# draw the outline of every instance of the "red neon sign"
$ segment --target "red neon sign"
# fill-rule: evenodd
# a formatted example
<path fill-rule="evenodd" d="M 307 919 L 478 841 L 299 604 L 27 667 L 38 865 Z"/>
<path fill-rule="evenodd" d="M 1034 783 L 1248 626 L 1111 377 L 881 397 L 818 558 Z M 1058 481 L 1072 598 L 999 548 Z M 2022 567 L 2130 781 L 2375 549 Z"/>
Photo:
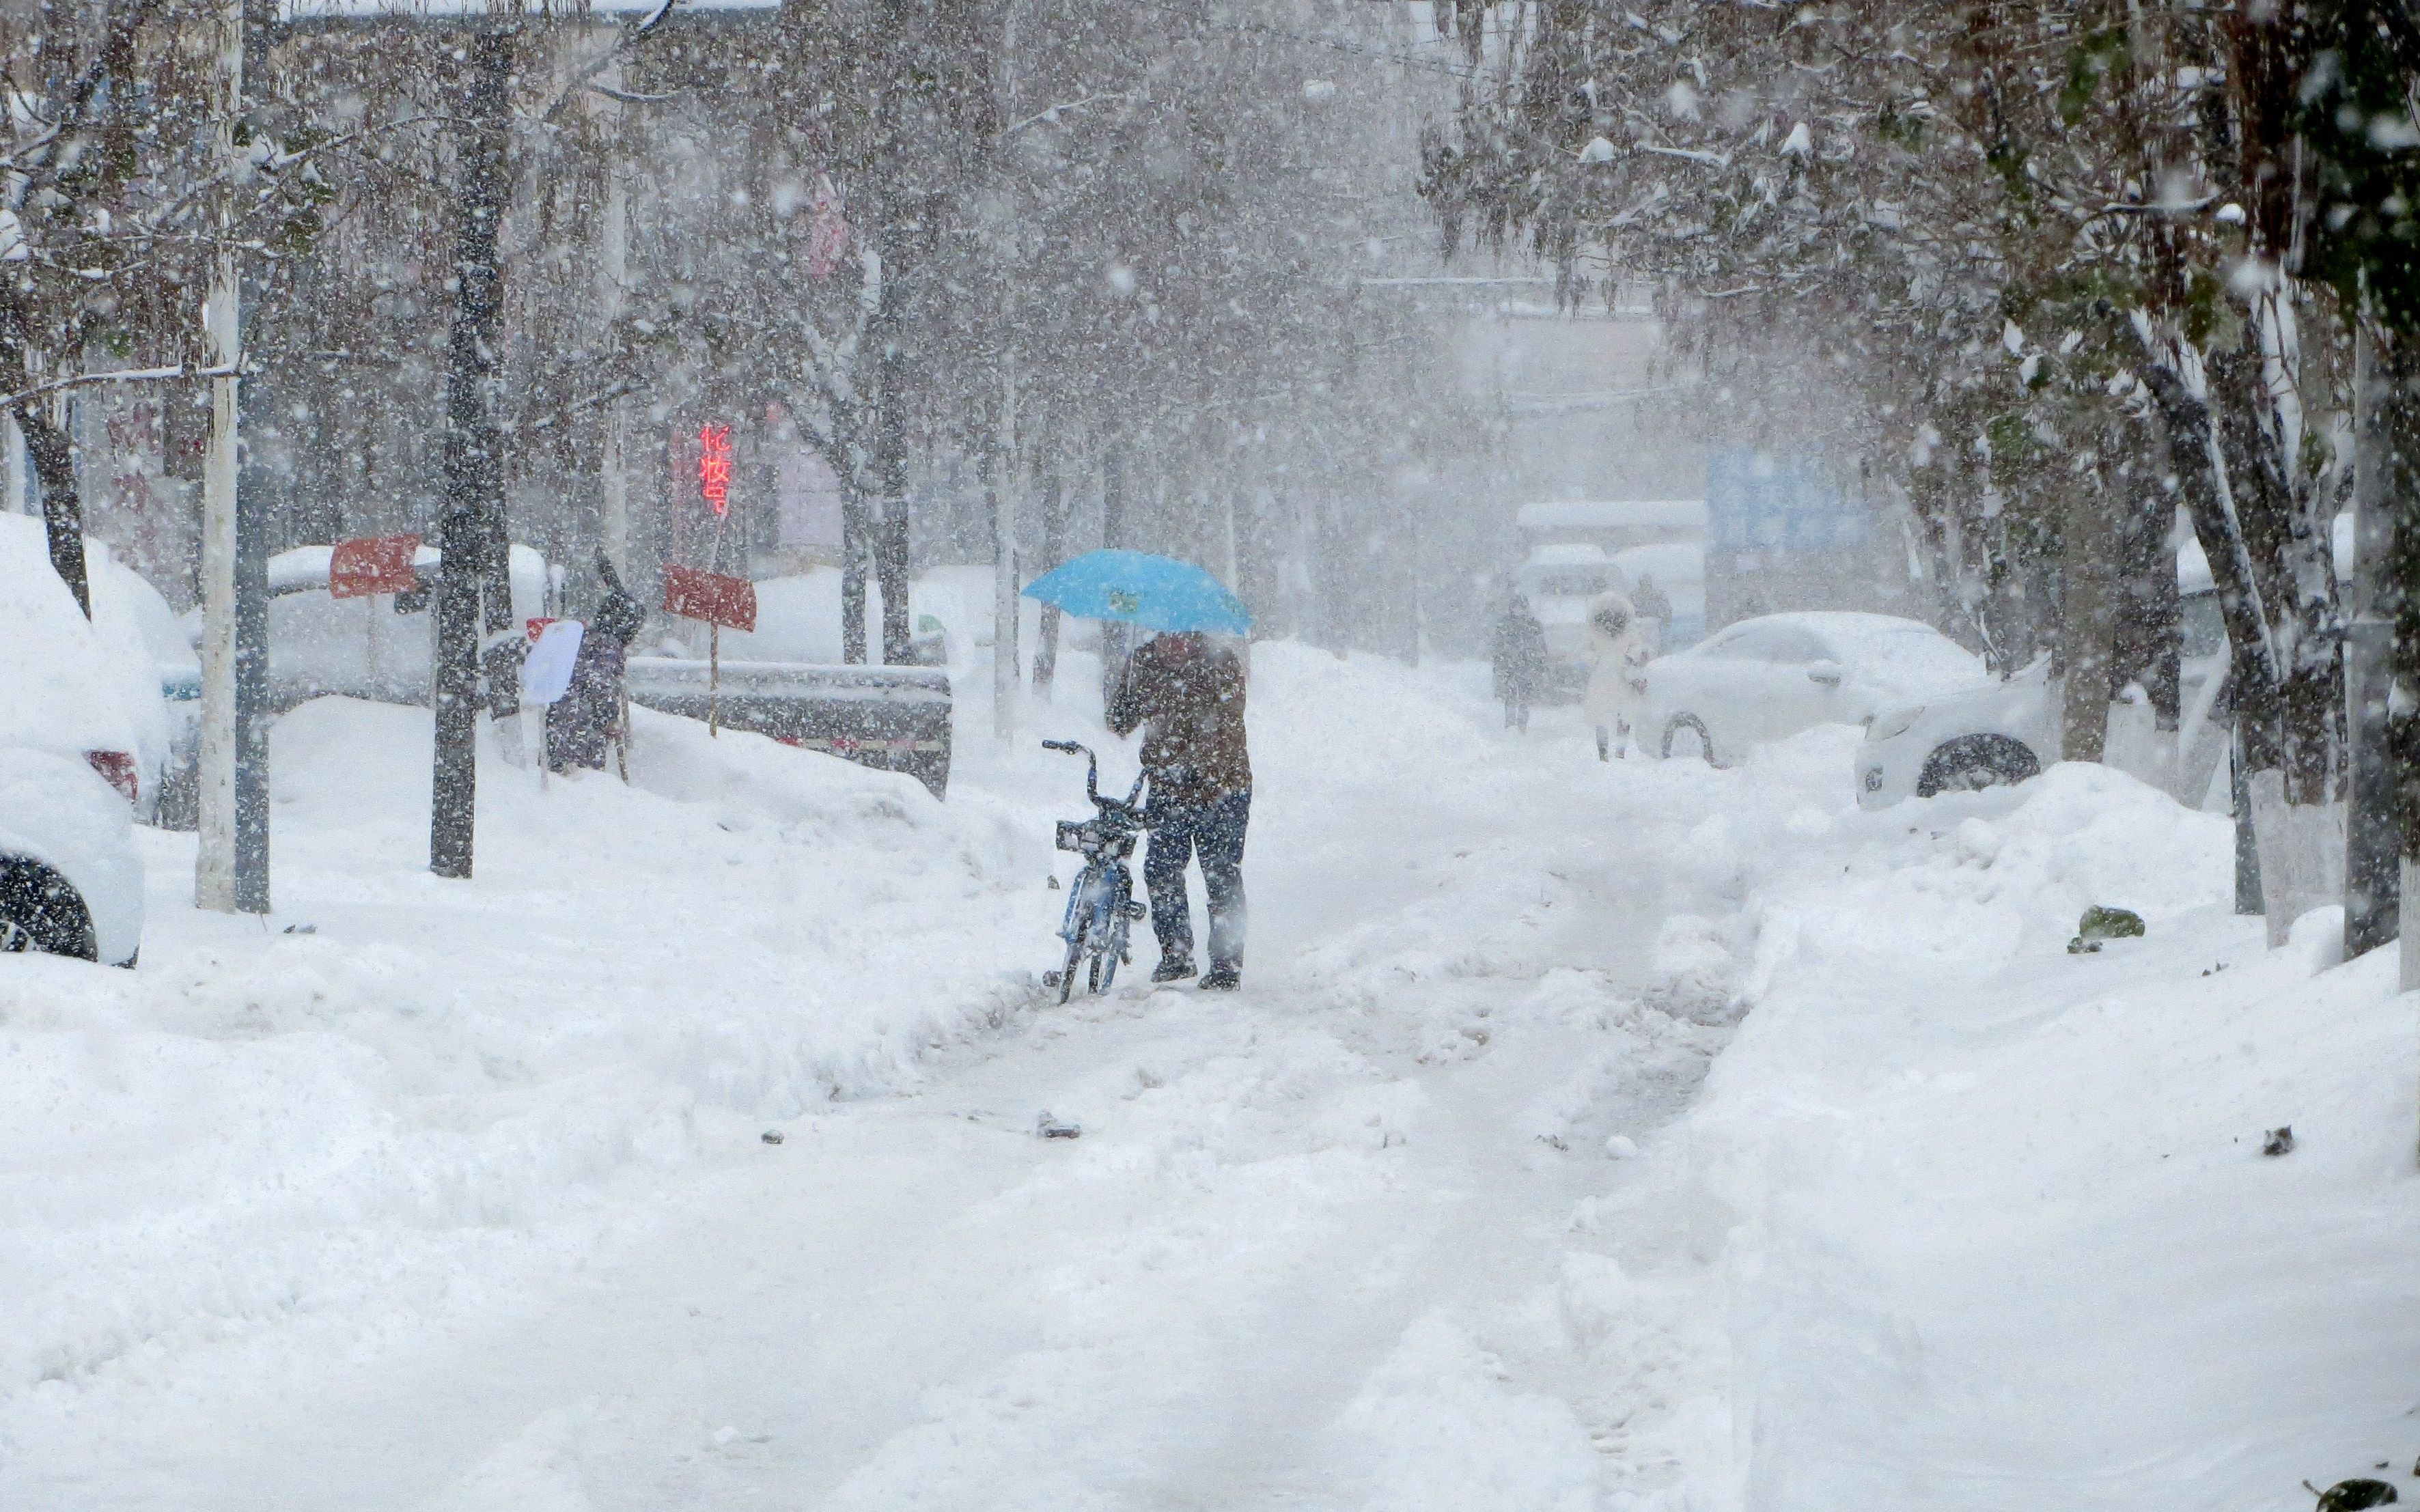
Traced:
<path fill-rule="evenodd" d="M 729 426 L 707 424 L 701 428 L 700 479 L 703 497 L 719 517 L 727 513 L 732 454 Z"/>

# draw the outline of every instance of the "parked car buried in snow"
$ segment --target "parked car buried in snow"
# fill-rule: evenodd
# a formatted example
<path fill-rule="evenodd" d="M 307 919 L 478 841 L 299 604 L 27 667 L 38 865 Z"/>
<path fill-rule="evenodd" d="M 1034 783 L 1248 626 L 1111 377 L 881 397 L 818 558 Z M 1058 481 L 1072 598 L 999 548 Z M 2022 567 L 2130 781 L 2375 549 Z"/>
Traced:
<path fill-rule="evenodd" d="M 2007 679 L 1981 686 L 1897 701 L 1874 711 L 1855 760 L 1860 806 L 1879 810 L 1903 800 L 2024 781 L 2059 758 L 2059 704 L 2045 656 Z M 2182 801 L 2198 805 L 2225 759 L 2227 733 L 2220 702 L 2226 679 L 2227 646 L 2223 618 L 2205 569 L 2195 581 L 2196 551 L 2180 567 L 2182 637 L 2179 728 L 2173 749 L 2125 749 L 2120 719 L 2113 719 L 2108 762 L 2166 787 Z"/>
<path fill-rule="evenodd" d="M 153 642 L 170 622 L 164 600 L 96 542 L 87 547 L 87 569 L 96 615 L 88 622 L 50 563 L 42 524 L 30 517 L 0 516 L 0 639 L 10 654 L 0 664 L 0 951 L 38 950 L 112 964 L 132 964 L 144 927 L 143 871 L 133 844 L 132 823 L 153 807 L 174 732 L 162 684 L 182 669 L 160 665 Z"/>
<path fill-rule="evenodd" d="M 1719 765 L 1742 757 L 1751 747 L 1826 723 L 1860 724 L 1881 706 L 1988 683 L 1982 661 L 1937 631 L 1916 621 L 1863 612 L 1808 611 L 1762 616 L 1728 625 L 1693 647 L 1649 663 L 1640 742 L 1663 756 L 1697 756 Z"/>

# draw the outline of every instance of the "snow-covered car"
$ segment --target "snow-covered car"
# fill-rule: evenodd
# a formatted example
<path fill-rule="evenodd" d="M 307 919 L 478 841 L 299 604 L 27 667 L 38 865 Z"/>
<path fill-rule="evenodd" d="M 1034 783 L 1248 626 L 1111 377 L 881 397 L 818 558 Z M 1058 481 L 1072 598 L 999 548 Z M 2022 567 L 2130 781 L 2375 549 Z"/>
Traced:
<path fill-rule="evenodd" d="M 2007 679 L 1935 696 L 1916 696 L 1875 710 L 1855 760 L 1859 804 L 1868 809 L 1883 809 L 1904 799 L 2025 781 L 2057 760 L 2062 737 L 2046 656 Z M 2226 642 L 2223 616 L 2196 550 L 2180 563 L 2182 645 L 2180 725 L 2175 750 L 2160 755 L 2118 749 L 2119 733 L 2114 721 L 2109 763 L 2172 788 L 2186 802 L 2199 802 L 2225 756 L 2227 732 L 2214 711 L 2226 678 Z"/>
<path fill-rule="evenodd" d="M 337 694 L 396 703 L 426 703 L 430 697 L 434 617 L 427 609 L 442 554 L 425 544 L 414 553 L 413 565 L 424 590 L 411 594 L 335 598 L 329 590 L 334 547 L 319 543 L 296 547 L 275 554 L 268 564 L 270 663 L 268 675 L 270 706 L 280 711 L 318 696 Z M 512 612 L 515 625 L 546 612 L 548 565 L 535 548 L 516 543 L 509 551 Z M 197 632 L 198 610 L 187 618 Z"/>
<path fill-rule="evenodd" d="M 155 806 L 160 776 L 168 759 L 174 733 L 158 652 L 178 645 L 163 599 L 97 543 L 86 544 L 94 615 L 88 622 L 50 563 L 42 523 L 27 516 L 0 516 L 0 640 L 10 652 L 0 663 L 0 950 L 38 949 L 115 964 L 131 964 L 139 947 L 143 921 L 142 869 L 131 833 L 135 817 Z"/>
<path fill-rule="evenodd" d="M 23 747 L 0 747 L 0 952 L 41 951 L 132 967 L 136 962 L 144 922 L 144 872 L 132 838 L 133 810 L 112 783 L 89 764 Z"/>
<path fill-rule="evenodd" d="M 1717 764 L 1732 762 L 1754 746 L 1827 723 L 1861 724 L 1878 708 L 1986 684 L 1982 661 L 1928 625 L 1897 617 L 1852 611 L 1805 611 L 1762 616 L 1728 625 L 1694 646 L 1649 663 L 1639 735 L 1650 749 L 1667 757 L 1698 756 Z"/>

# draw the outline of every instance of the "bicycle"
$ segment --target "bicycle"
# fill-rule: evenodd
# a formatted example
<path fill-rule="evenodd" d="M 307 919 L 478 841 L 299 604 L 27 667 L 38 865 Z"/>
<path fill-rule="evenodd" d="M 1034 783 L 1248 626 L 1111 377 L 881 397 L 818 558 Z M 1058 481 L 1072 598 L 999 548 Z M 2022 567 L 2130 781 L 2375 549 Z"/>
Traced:
<path fill-rule="evenodd" d="M 1073 884 L 1060 934 L 1068 946 L 1063 969 L 1045 975 L 1045 985 L 1056 987 L 1062 1005 L 1069 999 L 1079 964 L 1086 964 L 1089 990 L 1096 995 L 1109 991 L 1120 964 L 1127 962 L 1130 923 L 1148 917 L 1148 905 L 1133 897 L 1133 879 L 1126 863 L 1140 836 L 1148 826 L 1140 800 L 1147 778 L 1139 775 L 1125 800 L 1101 797 L 1097 788 L 1097 759 L 1089 748 L 1076 742 L 1044 741 L 1044 748 L 1088 758 L 1087 796 L 1100 811 L 1092 820 L 1058 822 L 1055 848 L 1083 855 L 1087 861 Z"/>

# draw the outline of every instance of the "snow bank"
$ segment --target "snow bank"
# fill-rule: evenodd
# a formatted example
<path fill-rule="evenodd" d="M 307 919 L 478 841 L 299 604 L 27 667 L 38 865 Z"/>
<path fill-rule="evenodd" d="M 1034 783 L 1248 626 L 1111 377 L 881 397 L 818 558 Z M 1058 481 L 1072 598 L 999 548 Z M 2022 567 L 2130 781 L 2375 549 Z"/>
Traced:
<path fill-rule="evenodd" d="M 1739 1482 L 1724 1499 L 1753 1508 L 2307 1507 L 2304 1477 L 2322 1486 L 2390 1460 L 2398 1477 L 2418 1453 L 2407 1365 L 2420 1340 L 2420 1194 L 2413 1182 L 2412 1004 L 2393 997 L 2391 962 L 2373 958 L 2313 978 L 2324 941 L 2263 951 L 2257 923 L 2230 915 L 2230 829 L 2113 770 L 2065 764 L 2021 787 L 1854 813 L 1845 801 L 1791 811 L 1768 798 L 1702 822 L 1694 863 L 1730 880 L 1743 898 L 1728 939 L 1683 938 L 1690 971 L 1735 980 L 1753 1009 L 1683 1125 L 1686 1169 L 1725 1214 Z M 2080 956 L 2064 949 L 2085 905 L 2131 907 L 2149 920 L 2149 936 Z M 2290 1123 L 2301 1145 L 2282 1160 L 2260 1155 L 2262 1131 Z M 1817 733 L 1775 760 L 1807 760 L 1832 736 Z"/>
<path fill-rule="evenodd" d="M 266 925 L 194 914 L 190 838 L 146 833 L 154 926 L 138 974 L 13 956 L 0 972 L 0 1276 L 11 1325 L 0 1337 L 0 1445 L 104 1402 L 155 1361 L 200 1340 L 311 1347 L 366 1349 L 530 1271 L 568 1265 L 613 1226 L 646 1222 L 646 1179 L 817 1103 L 913 1084 L 923 1057 L 1028 1002 L 1033 984 L 1001 937 L 1035 935 L 1047 828 L 970 795 L 944 808 L 908 779 L 641 709 L 629 787 L 607 773 L 548 783 L 483 750 L 477 880 L 443 883 L 426 872 L 430 723 L 424 710 L 329 698 L 298 708 L 273 728 L 277 912 Z"/>

